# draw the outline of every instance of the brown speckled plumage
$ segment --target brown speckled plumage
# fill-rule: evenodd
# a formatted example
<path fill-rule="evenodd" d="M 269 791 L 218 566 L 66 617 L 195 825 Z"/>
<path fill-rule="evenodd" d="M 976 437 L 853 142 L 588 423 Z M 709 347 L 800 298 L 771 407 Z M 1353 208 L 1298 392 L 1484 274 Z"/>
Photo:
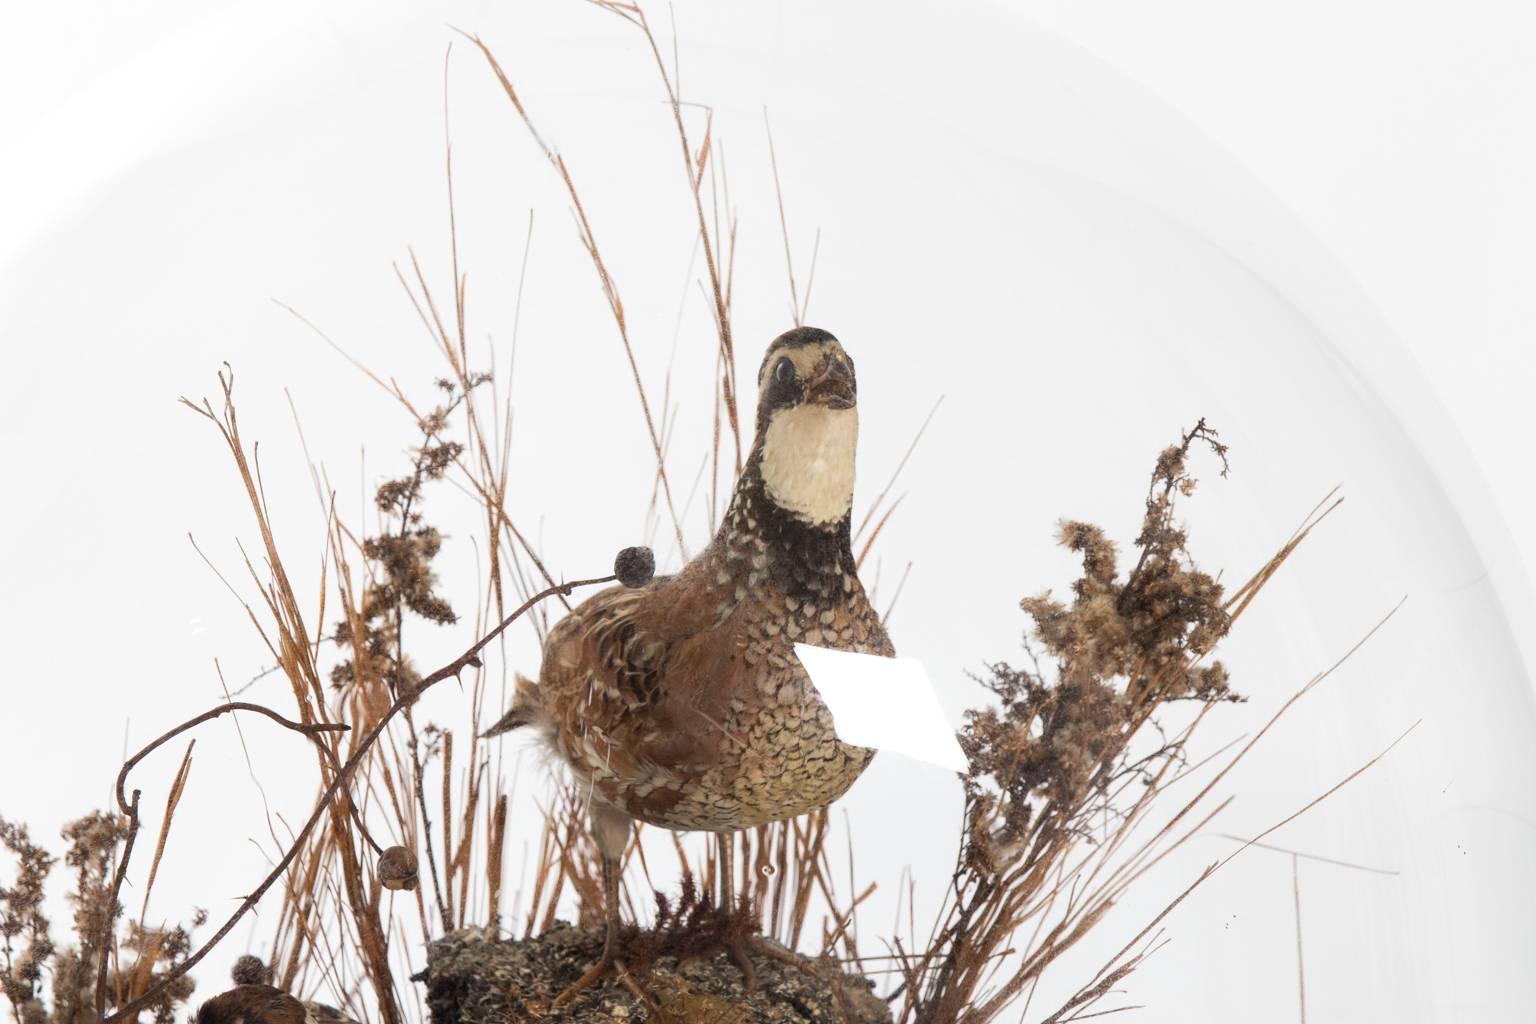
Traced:
<path fill-rule="evenodd" d="M 199 1009 L 194 1024 L 352 1024 L 351 1020 L 334 1008 L 320 1004 L 303 1002 L 283 990 L 268 984 L 242 984 L 206 1001 Z"/>
<path fill-rule="evenodd" d="M 829 532 L 801 524 L 771 505 L 750 461 L 722 529 L 710 546 L 679 573 L 638 589 L 610 588 L 581 605 L 551 632 L 537 694 L 555 724 L 557 749 L 601 799 L 641 821 L 676 829 L 730 831 L 796 815 L 837 799 L 866 766 L 873 752 L 837 742 L 829 715 L 793 651 L 794 642 L 889 656 L 894 651 L 856 576 L 846 517 Z"/>
<path fill-rule="evenodd" d="M 813 523 L 782 508 L 763 481 L 764 438 L 773 415 L 813 399 L 773 394 L 775 358 L 797 357 L 799 377 L 846 373 L 847 416 L 854 416 L 851 363 L 830 334 L 803 328 L 776 339 L 764 361 L 756 438 L 722 525 L 710 545 L 676 575 L 660 577 L 639 588 L 612 587 L 583 602 L 549 633 L 538 686 L 522 686 L 510 725 L 541 720 L 553 747 L 599 801 L 642 821 L 674 829 L 727 832 L 801 814 L 838 798 L 862 772 L 874 752 L 837 741 L 829 714 L 792 649 L 795 642 L 887 656 L 895 652 L 856 575 L 847 511 L 833 522 Z"/>

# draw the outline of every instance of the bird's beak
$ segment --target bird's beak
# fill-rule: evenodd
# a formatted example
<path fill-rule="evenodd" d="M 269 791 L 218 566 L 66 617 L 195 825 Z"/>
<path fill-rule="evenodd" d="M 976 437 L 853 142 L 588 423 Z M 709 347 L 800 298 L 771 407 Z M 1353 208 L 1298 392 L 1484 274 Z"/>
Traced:
<path fill-rule="evenodd" d="M 852 372 L 844 361 L 835 357 L 829 357 L 821 363 L 805 385 L 805 395 L 808 402 L 825 406 L 832 409 L 846 409 L 854 407 L 856 395 Z"/>

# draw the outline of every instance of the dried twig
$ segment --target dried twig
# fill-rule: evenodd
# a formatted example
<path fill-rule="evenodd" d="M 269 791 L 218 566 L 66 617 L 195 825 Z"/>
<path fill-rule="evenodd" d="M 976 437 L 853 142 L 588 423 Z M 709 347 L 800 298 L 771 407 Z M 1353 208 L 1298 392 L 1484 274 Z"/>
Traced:
<path fill-rule="evenodd" d="M 662 482 L 663 492 L 679 546 L 684 546 L 681 526 L 666 473 L 660 436 L 641 377 L 629 334 L 628 324 L 617 288 L 603 260 L 579 194 L 562 156 L 547 144 L 537 130 L 513 85 L 488 47 L 478 36 L 461 33 L 479 49 L 488 62 L 507 96 L 540 150 L 556 171 L 566 188 L 572 202 L 582 243 L 592 261 L 619 332 L 622 345 L 640 401 L 644 418 Z"/>
<path fill-rule="evenodd" d="M 128 1019 L 174 980 L 193 968 L 262 897 L 284 872 L 297 855 L 305 840 L 326 811 L 330 801 L 349 779 L 394 716 L 415 702 L 427 689 L 447 678 L 456 678 L 467 668 L 480 666 L 480 651 L 538 602 L 559 593 L 570 594 L 575 588 L 610 582 L 616 577 L 608 576 L 572 581 L 547 588 L 527 600 L 497 626 L 455 659 L 425 677 L 407 692 L 401 694 L 374 726 L 359 742 L 354 752 L 335 775 L 321 796 L 310 816 L 276 866 L 239 906 L 210 939 L 162 978 L 154 987 L 104 1019 L 103 1024 L 113 1024 Z M 232 709 L 226 705 L 175 728 L 155 742 L 150 748 L 196 724 Z M 125 765 L 119 776 L 118 795 L 121 804 L 121 787 L 128 770 L 146 753 L 147 748 Z M 268 716 L 300 731 L 324 731 L 318 727 L 307 730 L 272 713 Z M 125 871 L 132 838 L 131 832 L 119 876 Z M 135 808 L 129 808 L 130 818 L 136 821 Z"/>

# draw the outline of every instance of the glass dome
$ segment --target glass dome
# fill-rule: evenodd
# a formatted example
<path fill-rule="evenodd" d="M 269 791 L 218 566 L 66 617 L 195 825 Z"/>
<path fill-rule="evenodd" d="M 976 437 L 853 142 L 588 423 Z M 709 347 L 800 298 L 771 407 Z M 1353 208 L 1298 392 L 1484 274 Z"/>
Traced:
<path fill-rule="evenodd" d="M 1321 1019 L 1515 1019 L 1536 947 L 1536 724 L 1528 675 L 1488 565 L 1497 540 L 1468 530 L 1469 496 L 1447 481 L 1448 448 L 1425 448 L 1442 419 L 1382 320 L 1322 247 L 1232 159 L 1144 90 L 1057 38 L 981 4 L 953 4 L 939 20 L 877 19 L 809 2 L 757 8 L 676 7 L 684 99 L 710 103 L 739 221 L 733 312 L 743 374 L 789 317 L 784 254 L 762 111 L 768 107 L 792 250 L 812 322 L 834 329 L 859 361 L 862 425 L 858 506 L 871 502 L 937 399 L 944 402 L 901 477 L 902 504 L 879 538 L 882 602 L 912 562 L 890 621 L 899 652 L 922 659 L 953 716 L 980 698 L 966 671 L 1018 655 L 1022 597 L 1071 580 L 1071 558 L 1052 544 L 1059 517 L 1095 521 L 1129 544 L 1155 453 L 1203 415 L 1232 447 L 1231 477 L 1197 461 L 1201 487 L 1184 507 L 1201 564 L 1237 580 L 1259 567 L 1335 484 L 1348 499 L 1303 545 L 1222 650 L 1245 704 L 1213 712 L 1207 742 L 1251 734 L 1291 694 L 1397 610 L 1222 786 L 1237 801 L 1113 914 L 1036 998 L 1042 1017 L 1074 966 L 1115 951 L 1206 865 L 1300 808 L 1420 724 L 1371 770 L 1225 867 L 1162 924 L 1172 941 L 1123 985 L 1145 1021 L 1295 1020 L 1299 930 L 1307 1009 Z M 475 31 L 497 50 L 547 137 L 568 159 L 623 297 L 647 385 L 703 397 L 714 372 L 708 312 L 695 282 L 691 209 L 651 58 L 625 26 L 577 4 L 494 10 L 469 5 L 456 14 L 289 14 L 284 25 L 226 9 L 110 73 L 35 133 L 56 143 L 88 136 L 121 94 L 165 101 L 139 131 L 99 135 L 89 173 L 53 184 L 36 162 L 30 214 L 6 251 L 0 313 L 9 338 L 0 430 L 34 501 L 10 504 L 2 551 L 15 579 L 0 605 L 19 642 L 20 714 L 74 725 L 84 752 L 53 785 L 6 808 L 45 834 L 104 789 L 129 719 L 135 742 L 217 698 L 211 656 L 235 678 L 263 662 L 242 612 L 184 543 L 190 528 L 228 572 L 249 521 L 218 448 L 173 400 L 208 393 L 221 360 L 235 366 L 250 436 L 263 438 L 266 482 L 298 549 L 318 558 L 312 488 L 281 388 L 288 385 L 312 456 L 354 508 L 410 436 L 390 401 L 269 297 L 293 308 L 378 372 L 429 387 L 436 359 L 389 269 L 413 245 L 427 275 L 448 280 L 442 142 L 445 20 Z M 648 447 L 614 333 L 557 185 L 478 57 L 460 39 L 447 62 L 458 226 L 474 338 L 495 336 L 515 410 L 513 462 L 526 486 L 508 501 L 540 529 L 542 550 L 573 577 L 635 538 L 649 494 Z M 863 912 L 865 932 L 882 932 L 910 866 L 922 914 L 941 894 L 953 863 L 961 800 L 952 776 L 893 757 L 879 759 L 842 804 L 857 840 L 857 877 L 881 886 Z M 215 830 L 260 831 L 243 760 L 225 755 L 188 799 Z M 243 887 L 259 862 L 201 863 L 189 850 L 157 900 L 206 906 Z M 690 480 L 708 438 L 704 398 L 679 408 L 675 463 Z M 48 726 L 0 752 L 7 776 L 48 757 L 62 727 Z M 473 550 L 451 546 L 444 581 L 475 587 Z M 290 782 L 264 772 L 266 790 L 309 794 L 307 763 Z M 89 609 L 93 642 L 58 662 Z M 511 654 L 527 670 L 538 655 L 526 636 Z M 687 521 L 696 543 L 707 519 L 702 497 Z"/>

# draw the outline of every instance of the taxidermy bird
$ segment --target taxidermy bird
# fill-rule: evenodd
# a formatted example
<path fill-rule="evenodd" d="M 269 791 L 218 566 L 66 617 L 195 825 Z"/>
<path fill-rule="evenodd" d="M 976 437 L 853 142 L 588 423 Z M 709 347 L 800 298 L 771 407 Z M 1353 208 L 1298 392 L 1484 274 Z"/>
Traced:
<path fill-rule="evenodd" d="M 710 545 L 675 575 L 608 589 L 580 604 L 548 633 L 538 685 L 520 681 L 513 707 L 488 734 L 533 725 L 590 795 L 590 827 L 600 853 L 606 900 L 607 940 L 599 963 L 561 997 L 562 1002 L 613 970 L 618 913 L 618 866 L 634 820 L 677 830 L 705 830 L 720 835 L 723 907 L 732 909 L 729 833 L 808 812 L 841 797 L 867 766 L 875 752 L 843 743 L 793 647 L 797 643 L 893 657 L 892 645 L 857 576 L 849 531 L 858 425 L 854 363 L 834 336 L 824 330 L 797 327 L 772 341 L 759 370 L 755 438 L 725 517 Z M 750 965 L 742 950 L 733 950 L 749 977 Z"/>
<path fill-rule="evenodd" d="M 194 1024 L 351 1024 L 348 1018 L 332 1007 L 303 1002 L 283 990 L 268 984 L 241 984 L 205 1002 L 199 1009 Z"/>

